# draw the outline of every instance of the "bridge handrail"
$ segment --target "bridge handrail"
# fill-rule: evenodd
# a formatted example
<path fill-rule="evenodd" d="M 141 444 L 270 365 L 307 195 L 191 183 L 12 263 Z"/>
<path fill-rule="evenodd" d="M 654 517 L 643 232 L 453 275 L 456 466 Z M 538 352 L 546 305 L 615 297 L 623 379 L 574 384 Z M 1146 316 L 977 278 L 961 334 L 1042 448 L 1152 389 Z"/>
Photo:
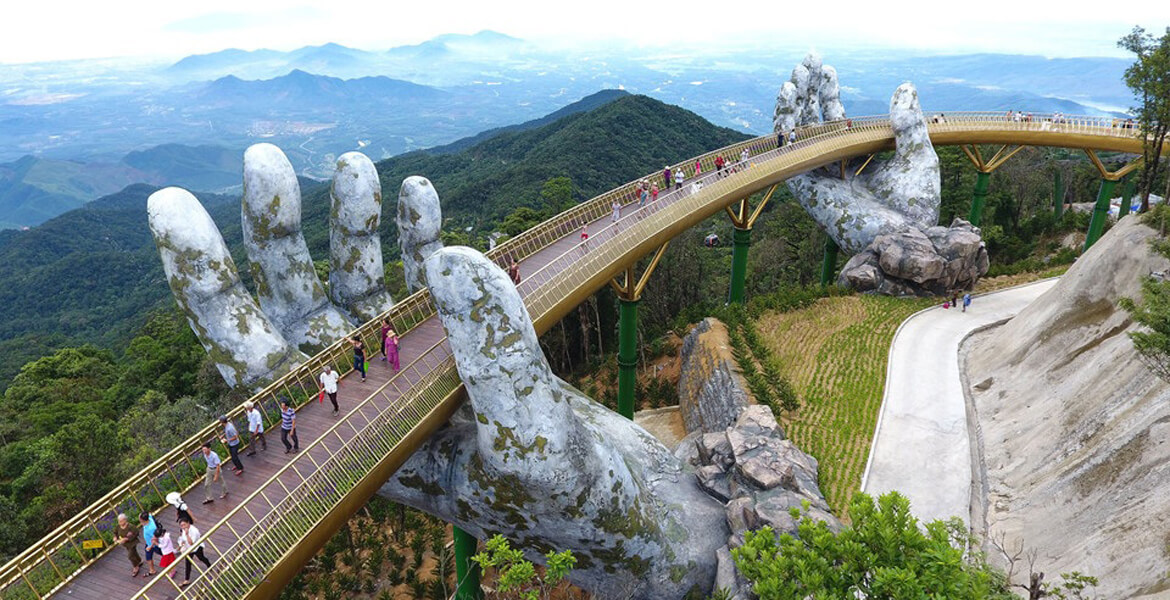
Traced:
<path fill-rule="evenodd" d="M 0 595 L 13 585 L 25 582 L 39 598 L 49 595 L 110 549 L 112 517 L 118 513 L 157 512 L 165 490 L 187 490 L 198 482 L 200 471 L 192 461 L 204 441 L 216 439 L 217 423 L 212 423 L 119 485 L 0 568 Z M 665 186 L 659 170 L 618 187 L 575 206 L 504 242 L 487 255 L 502 264 L 512 257 L 523 260 L 585 223 L 607 214 L 614 198 L 627 205 L 638 200 L 634 192 L 641 178 Z M 1045 127 L 1077 130 L 1100 135 L 1103 129 L 1112 129 L 1117 136 L 1140 137 L 1140 130 L 1111 117 L 1060 115 L 1033 113 L 1030 120 L 1015 121 L 1000 112 L 927 113 L 928 122 L 943 114 L 942 122 L 931 123 L 931 129 L 969 129 L 976 123 L 1000 124 L 1011 123 L 1019 130 L 1045 130 Z M 315 375 L 325 363 L 333 364 L 342 374 L 353 370 L 348 360 L 349 344 L 341 339 L 310 358 L 307 362 L 264 387 L 249 399 L 263 411 L 267 425 L 275 422 L 275 401 L 283 396 L 303 403 L 317 390 Z M 396 330 L 403 334 L 434 314 L 427 291 L 422 290 L 406 298 L 381 315 L 351 332 L 370 342 L 380 339 L 378 330 L 381 317 L 389 318 Z M 669 166 L 673 169 L 682 168 L 691 182 L 694 162 L 699 159 L 705 174 L 714 170 L 714 157 L 722 154 L 729 163 L 736 163 L 743 148 L 747 148 L 752 158 L 775 148 L 774 134 L 746 140 Z M 814 139 L 888 125 L 888 115 L 845 119 L 797 128 L 798 146 Z M 105 540 L 105 550 L 89 559 L 80 544 L 88 537 Z M 38 572 L 56 574 L 52 585 L 39 585 L 29 579 Z M 229 419 L 240 420 L 244 411 L 242 403 L 228 412 Z M 75 565 L 67 574 L 61 567 Z"/>

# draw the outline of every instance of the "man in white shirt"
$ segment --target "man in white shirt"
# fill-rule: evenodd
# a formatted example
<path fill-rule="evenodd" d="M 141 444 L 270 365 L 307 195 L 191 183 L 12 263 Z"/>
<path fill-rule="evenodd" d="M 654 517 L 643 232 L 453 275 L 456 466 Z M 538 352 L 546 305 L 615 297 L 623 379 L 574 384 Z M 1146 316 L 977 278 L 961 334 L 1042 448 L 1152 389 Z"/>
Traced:
<path fill-rule="evenodd" d="M 210 444 L 204 443 L 202 447 L 202 453 L 207 465 L 207 469 L 205 473 L 204 482 L 205 499 L 203 504 L 208 504 L 214 501 L 211 496 L 211 489 L 214 482 L 218 481 L 220 485 L 221 491 L 220 499 L 226 498 L 228 494 L 225 481 L 222 476 L 221 471 L 222 461 L 216 452 L 211 450 Z"/>
<path fill-rule="evenodd" d="M 250 436 L 249 451 L 246 455 L 251 456 L 256 454 L 256 442 L 260 443 L 262 450 L 266 451 L 267 448 L 266 441 L 263 435 L 264 431 L 262 414 L 256 406 L 250 401 L 245 404 L 247 420 L 247 426 Z"/>
<path fill-rule="evenodd" d="M 327 364 L 324 369 L 319 378 L 320 380 L 321 388 L 329 397 L 333 406 L 333 415 L 337 415 L 339 411 L 339 407 L 337 401 L 337 397 L 339 374 L 333 370 L 331 366 Z"/>

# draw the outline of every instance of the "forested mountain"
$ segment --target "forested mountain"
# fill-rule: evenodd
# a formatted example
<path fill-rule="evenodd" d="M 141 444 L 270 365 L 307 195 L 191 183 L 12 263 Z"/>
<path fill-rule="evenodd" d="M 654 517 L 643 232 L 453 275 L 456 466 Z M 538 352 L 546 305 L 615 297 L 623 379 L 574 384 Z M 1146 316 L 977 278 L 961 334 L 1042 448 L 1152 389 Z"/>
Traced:
<path fill-rule="evenodd" d="M 693 113 L 642 96 L 628 96 L 584 113 L 573 114 L 538 128 L 516 132 L 504 132 L 460 152 L 438 155 L 418 151 L 378 163 L 385 199 L 395 199 L 403 177 L 424 174 L 434 182 L 444 203 L 445 229 L 457 242 L 481 239 L 518 207 L 547 210 L 540 192 L 549 179 L 568 177 L 572 200 L 581 201 L 672 162 L 742 139 L 744 134 L 714 126 Z M 173 306 L 146 220 L 145 200 L 156 187 L 135 185 L 23 232 L 11 231 L 0 234 L 0 372 L 0 390 L 26 362 L 62 346 L 89 343 L 120 350 L 153 309 Z M 328 260 L 328 186 L 302 179 L 305 234 L 315 259 Z M 234 196 L 199 194 L 228 243 L 239 266 L 247 265 L 241 244 L 238 198 Z M 394 201 L 384 203 L 383 248 L 389 265 L 399 255 L 394 227 Z"/>

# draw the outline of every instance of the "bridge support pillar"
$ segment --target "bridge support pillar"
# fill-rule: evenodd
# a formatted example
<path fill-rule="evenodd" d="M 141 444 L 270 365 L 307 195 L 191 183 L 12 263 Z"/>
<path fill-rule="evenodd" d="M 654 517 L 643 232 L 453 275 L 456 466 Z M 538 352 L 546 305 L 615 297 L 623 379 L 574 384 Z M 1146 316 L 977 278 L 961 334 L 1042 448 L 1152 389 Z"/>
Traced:
<path fill-rule="evenodd" d="M 989 159 L 984 159 L 977 145 L 972 145 L 960 147 L 977 169 L 977 176 L 968 221 L 976 226 L 980 226 L 991 173 L 1022 149 L 1022 145 L 1010 150 L 1008 145 L 1001 146 L 999 150 Z"/>
<path fill-rule="evenodd" d="M 477 551 L 477 538 L 457 527 L 453 527 L 454 541 L 454 551 L 457 582 L 454 600 L 482 600 L 483 595 L 480 583 L 480 567 L 470 559 Z"/>
<path fill-rule="evenodd" d="M 1053 192 L 1053 204 L 1054 216 L 1057 221 L 1061 220 L 1063 216 L 1065 192 L 1062 177 L 1062 172 L 1058 170 L 1054 173 Z"/>
<path fill-rule="evenodd" d="M 1125 177 L 1119 210 L 1119 219 L 1129 214 L 1131 210 L 1132 199 L 1135 193 L 1136 183 L 1132 177 Z"/>
<path fill-rule="evenodd" d="M 978 171 L 976 179 L 968 221 L 977 227 L 981 225 L 981 220 L 989 185 L 990 172 Z"/>
<path fill-rule="evenodd" d="M 1101 237 L 1108 215 L 1112 194 L 1117 182 L 1109 179 L 1102 179 L 1097 198 L 1093 211 L 1089 228 L 1084 245 L 1083 250 L 1086 251 Z"/>
<path fill-rule="evenodd" d="M 771 186 L 755 209 L 749 211 L 749 199 L 745 198 L 725 208 L 734 225 L 732 263 L 728 299 L 728 304 L 743 304 L 746 297 L 746 278 L 748 254 L 751 242 L 751 232 L 754 224 L 776 190 L 779 184 Z"/>
<path fill-rule="evenodd" d="M 733 231 L 733 249 L 728 303 L 737 304 L 743 304 L 745 300 L 746 278 L 748 255 L 751 242 L 751 229 L 735 227 Z"/>
<path fill-rule="evenodd" d="M 1127 175 L 1142 165 L 1145 157 L 1139 157 L 1132 162 L 1115 171 L 1108 171 L 1094 150 L 1084 150 L 1090 160 L 1098 170 L 1101 175 L 1102 179 L 1083 249 L 1086 252 L 1102 235 L 1108 217 L 1109 203 L 1117 183 Z M 1124 197 L 1121 204 L 1126 204 Z"/>
<path fill-rule="evenodd" d="M 832 238 L 828 237 L 824 245 L 824 253 L 820 281 L 822 287 L 827 287 L 833 283 L 836 275 L 836 265 L 838 260 L 839 248 Z"/>
<path fill-rule="evenodd" d="M 636 405 L 635 389 L 636 385 L 637 350 L 637 306 L 650 276 L 660 261 L 667 247 L 665 243 L 657 249 L 650 262 L 639 278 L 634 278 L 634 264 L 626 268 L 623 279 L 613 279 L 608 283 L 616 291 L 620 302 L 619 322 L 618 381 L 618 413 L 632 420 Z"/>

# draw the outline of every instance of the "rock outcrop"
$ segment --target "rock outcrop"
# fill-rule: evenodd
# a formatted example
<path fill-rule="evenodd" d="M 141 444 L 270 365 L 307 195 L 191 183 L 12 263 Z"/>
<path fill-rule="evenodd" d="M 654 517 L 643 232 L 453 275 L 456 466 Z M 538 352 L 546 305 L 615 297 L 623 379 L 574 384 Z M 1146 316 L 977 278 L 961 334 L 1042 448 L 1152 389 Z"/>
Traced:
<path fill-rule="evenodd" d="M 983 246 L 967 244 L 966 237 L 979 231 L 968 226 L 952 233 L 937 231 L 941 193 L 938 158 L 931 143 L 915 86 L 906 82 L 896 89 L 890 101 L 890 120 L 895 140 L 895 154 L 887 160 L 873 159 L 859 175 L 851 164 L 843 173 L 835 167 L 818 169 L 787 179 L 787 186 L 803 207 L 843 251 L 862 257 L 852 264 L 855 272 L 840 281 L 847 284 L 859 283 L 868 292 L 925 294 L 937 290 L 949 291 L 958 273 L 949 273 L 939 261 L 926 258 L 931 254 L 965 252 L 960 256 L 946 258 L 944 262 L 964 265 L 968 274 L 979 270 L 970 267 L 987 260 Z M 778 96 L 773 128 L 778 134 L 790 131 L 796 126 L 846 119 L 840 100 L 836 72 L 811 53 L 793 71 L 791 81 L 784 83 Z M 931 240 L 955 238 L 933 253 L 920 243 L 925 235 Z M 915 255 L 913 260 L 902 264 L 901 255 Z M 886 271 L 888 262 L 900 270 Z M 891 253 L 891 259 L 881 260 L 882 253 Z M 884 237 L 882 249 L 874 246 Z M 987 271 L 985 265 L 975 278 Z M 924 276 L 937 271 L 938 277 Z"/>
<path fill-rule="evenodd" d="M 1137 327 L 1117 303 L 1124 296 L 1140 301 L 1140 283 L 1149 273 L 1164 271 L 1170 263 L 1148 247 L 1156 232 L 1129 216 L 1123 219 L 1068 270 L 1059 283 L 1005 325 L 971 339 L 964 348 L 966 373 L 981 459 L 976 462 L 978 498 L 973 507 L 973 527 L 986 530 L 983 539 L 1004 537 L 1008 548 L 1034 548 L 1039 552 L 1036 568 L 1050 574 L 1078 570 L 1101 579 L 1095 594 L 1105 598 L 1165 597 L 1170 559 L 1165 546 L 1170 533 L 1170 497 L 1166 493 L 1166 465 L 1170 463 L 1170 388 L 1149 371 L 1138 358 L 1126 333 Z"/>
<path fill-rule="evenodd" d="M 357 322 L 367 322 L 390 309 L 395 302 L 385 288 L 385 274 L 379 234 L 382 205 L 381 185 L 373 162 L 360 152 L 349 152 L 339 157 L 331 188 L 329 295 L 333 302 L 348 313 Z"/>
<path fill-rule="evenodd" d="M 684 339 L 680 352 L 680 372 L 678 384 L 679 406 L 687 431 L 721 432 L 733 424 L 739 412 L 749 404 L 748 387 L 736 362 L 731 353 L 727 329 L 723 323 L 713 318 L 706 318 L 690 331 Z"/>
<path fill-rule="evenodd" d="M 443 247 L 439 237 L 442 222 L 440 202 L 436 189 L 426 177 L 414 176 L 405 179 L 401 185 L 397 207 L 396 219 L 399 236 L 399 243 L 408 289 L 412 292 L 427 287 L 422 264 L 430 255 Z"/>
<path fill-rule="evenodd" d="M 888 295 L 945 295 L 954 290 L 971 289 L 975 283 L 989 269 L 989 258 L 978 228 L 961 219 L 956 219 L 950 228 L 938 226 L 925 229 L 910 228 L 897 233 L 879 235 L 867 249 L 853 256 L 843 268 L 838 280 L 839 284 L 864 292 L 875 292 Z"/>

